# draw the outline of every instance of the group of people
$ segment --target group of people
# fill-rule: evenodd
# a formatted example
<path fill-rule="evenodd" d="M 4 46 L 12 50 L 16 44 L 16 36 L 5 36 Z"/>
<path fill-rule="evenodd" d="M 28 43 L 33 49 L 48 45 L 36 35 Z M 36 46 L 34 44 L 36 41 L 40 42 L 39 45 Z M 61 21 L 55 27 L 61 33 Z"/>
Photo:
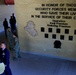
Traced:
<path fill-rule="evenodd" d="M 10 15 L 9 23 L 11 28 L 11 30 L 13 33 L 16 32 L 16 19 L 14 15 L 14 14 L 13 12 L 11 17 Z M 8 24 L 7 18 L 5 18 L 3 22 L 4 29 L 5 31 L 5 35 L 7 39 L 7 28 L 9 27 Z"/>
<path fill-rule="evenodd" d="M 10 22 L 10 27 L 8 26 L 8 22 L 7 19 L 5 18 L 5 20 L 3 21 L 4 30 L 5 30 L 5 36 L 6 36 L 8 42 L 7 44 L 8 44 L 8 48 L 5 42 L 4 42 L 1 43 L 1 47 L 0 47 L 0 63 L 4 63 L 5 66 L 5 69 L 3 74 L 0 74 L 0 75 L 12 75 L 10 67 L 9 67 L 9 64 L 10 64 L 10 51 L 14 51 L 13 60 L 15 60 L 21 57 L 20 55 L 20 47 L 19 47 L 18 35 L 17 35 L 17 30 L 16 30 L 16 19 L 14 15 L 14 13 L 12 15 L 9 21 Z M 10 49 L 8 50 L 8 49 Z M 9 50 L 11 50 L 9 51 Z"/>
<path fill-rule="evenodd" d="M 10 27 L 8 26 L 8 22 L 6 18 L 5 19 L 3 22 L 4 29 L 5 31 L 5 35 L 8 41 L 9 49 L 12 51 L 14 51 L 14 55 L 13 59 L 17 59 L 18 57 L 22 57 L 20 55 L 20 51 L 18 38 L 16 26 L 16 19 L 14 15 L 14 13 L 12 13 L 12 17 L 11 15 L 9 22 L 10 23 Z"/>

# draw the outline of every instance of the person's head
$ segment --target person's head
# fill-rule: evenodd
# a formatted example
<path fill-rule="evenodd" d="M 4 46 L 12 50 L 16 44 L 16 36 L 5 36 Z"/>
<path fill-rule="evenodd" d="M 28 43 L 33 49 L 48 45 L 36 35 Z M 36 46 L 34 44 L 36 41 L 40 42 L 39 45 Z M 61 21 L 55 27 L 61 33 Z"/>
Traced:
<path fill-rule="evenodd" d="M 9 27 L 8 26 L 8 31 L 11 32 L 11 28 Z"/>
<path fill-rule="evenodd" d="M 4 42 L 1 43 L 1 48 L 4 49 L 6 48 L 6 43 Z"/>
<path fill-rule="evenodd" d="M 14 16 L 14 13 L 12 13 L 12 16 Z"/>
<path fill-rule="evenodd" d="M 4 20 L 7 21 L 6 17 Z"/>

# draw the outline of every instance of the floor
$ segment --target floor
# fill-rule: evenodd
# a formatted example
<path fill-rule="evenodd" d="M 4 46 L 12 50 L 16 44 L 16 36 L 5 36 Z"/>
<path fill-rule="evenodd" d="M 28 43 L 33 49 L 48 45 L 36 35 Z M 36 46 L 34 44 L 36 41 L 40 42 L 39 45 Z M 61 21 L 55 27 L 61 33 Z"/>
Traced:
<path fill-rule="evenodd" d="M 25 57 L 23 57 L 19 59 L 16 61 L 11 60 L 11 67 L 13 75 L 76 75 L 76 62 L 72 61 L 64 60 L 55 58 L 47 57 L 40 56 L 28 54 L 25 54 Z"/>

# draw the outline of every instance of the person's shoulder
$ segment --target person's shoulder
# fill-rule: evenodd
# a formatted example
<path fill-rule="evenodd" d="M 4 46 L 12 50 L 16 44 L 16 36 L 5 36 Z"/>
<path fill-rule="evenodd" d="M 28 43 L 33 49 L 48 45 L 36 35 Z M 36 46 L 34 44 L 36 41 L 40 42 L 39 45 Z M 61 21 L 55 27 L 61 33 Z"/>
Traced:
<path fill-rule="evenodd" d="M 9 52 L 10 51 L 6 48 L 5 47 L 5 51 Z"/>

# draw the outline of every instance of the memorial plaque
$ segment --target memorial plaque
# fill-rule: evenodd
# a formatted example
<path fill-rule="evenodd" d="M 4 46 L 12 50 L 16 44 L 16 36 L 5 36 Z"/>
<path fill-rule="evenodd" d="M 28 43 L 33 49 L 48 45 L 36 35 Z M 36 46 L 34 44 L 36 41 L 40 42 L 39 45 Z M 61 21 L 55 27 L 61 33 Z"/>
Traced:
<path fill-rule="evenodd" d="M 56 34 L 52 34 L 52 38 L 55 39 L 56 39 Z"/>
<path fill-rule="evenodd" d="M 64 35 L 60 35 L 60 39 L 63 40 L 64 40 Z"/>
<path fill-rule="evenodd" d="M 65 34 L 69 34 L 69 29 L 65 29 Z"/>
<path fill-rule="evenodd" d="M 60 29 L 56 29 L 56 33 L 60 33 Z"/>
<path fill-rule="evenodd" d="M 52 28 L 48 28 L 48 32 L 52 32 Z"/>
<path fill-rule="evenodd" d="M 48 38 L 48 34 L 45 34 L 45 38 Z"/>
<path fill-rule="evenodd" d="M 41 32 L 45 32 L 45 28 L 43 27 L 41 27 Z"/>
<path fill-rule="evenodd" d="M 72 41 L 73 41 L 73 36 L 69 36 L 69 40 Z"/>

